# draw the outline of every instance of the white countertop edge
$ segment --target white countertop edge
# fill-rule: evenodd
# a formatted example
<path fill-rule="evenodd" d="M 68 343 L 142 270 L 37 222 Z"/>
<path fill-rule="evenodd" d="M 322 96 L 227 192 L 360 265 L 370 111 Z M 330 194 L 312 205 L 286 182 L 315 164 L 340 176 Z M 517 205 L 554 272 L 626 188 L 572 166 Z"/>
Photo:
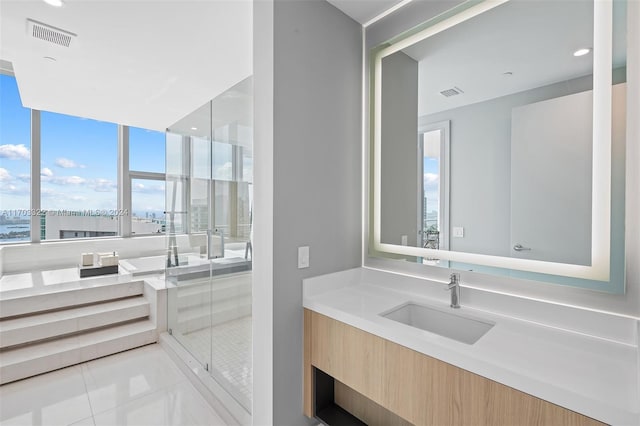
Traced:
<path fill-rule="evenodd" d="M 132 274 L 120 267 L 117 274 L 99 275 L 81 278 L 79 276 L 78 267 L 70 267 L 48 270 L 7 274 L 0 277 L 0 300 L 7 300 L 11 299 L 80 289 L 126 283 L 140 281 L 135 279 Z M 13 282 L 19 282 L 19 287 L 14 288 Z M 42 275 L 47 275 L 47 280 L 43 280 Z"/>

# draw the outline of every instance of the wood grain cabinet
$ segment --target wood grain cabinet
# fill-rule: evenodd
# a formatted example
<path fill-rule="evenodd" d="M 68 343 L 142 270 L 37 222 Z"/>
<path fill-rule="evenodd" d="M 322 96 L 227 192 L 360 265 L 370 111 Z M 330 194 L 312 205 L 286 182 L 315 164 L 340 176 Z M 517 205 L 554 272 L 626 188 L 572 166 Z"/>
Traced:
<path fill-rule="evenodd" d="M 314 367 L 335 378 L 335 403 L 350 412 L 367 424 L 466 425 L 480 426 L 549 425 L 601 425 L 598 421 L 412 350 L 312 311 L 305 309 L 304 314 L 304 414 L 310 417 L 314 417 Z"/>

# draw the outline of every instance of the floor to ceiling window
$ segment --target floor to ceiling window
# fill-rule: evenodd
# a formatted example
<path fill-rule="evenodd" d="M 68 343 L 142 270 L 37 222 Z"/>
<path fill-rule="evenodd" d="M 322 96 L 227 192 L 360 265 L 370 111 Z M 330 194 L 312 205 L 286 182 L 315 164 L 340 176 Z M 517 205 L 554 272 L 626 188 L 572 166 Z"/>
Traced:
<path fill-rule="evenodd" d="M 123 215 L 118 213 L 117 188 L 118 128 L 116 124 L 42 111 L 40 119 L 41 123 L 40 139 L 41 143 L 41 208 L 46 212 L 42 215 L 41 226 L 41 240 L 114 236 L 118 235 L 118 222 Z"/>
<path fill-rule="evenodd" d="M 165 133 L 141 128 L 129 127 L 129 177 L 131 181 L 131 234 L 135 236 L 165 233 Z"/>
<path fill-rule="evenodd" d="M 0 244 L 4 243 L 123 236 L 155 235 L 165 233 L 165 133 L 46 111 L 38 111 L 23 107 L 16 79 L 11 73 L 0 73 Z M 125 186 L 127 191 L 119 191 L 119 185 Z M 38 166 L 32 165 L 33 161 L 40 161 Z M 120 143 L 125 136 L 128 143 Z"/>
<path fill-rule="evenodd" d="M 0 73 L 0 243 L 22 242 L 30 240 L 30 169 L 31 147 L 30 131 L 31 125 L 31 110 L 23 107 L 21 102 L 16 81 L 14 76 Z"/>

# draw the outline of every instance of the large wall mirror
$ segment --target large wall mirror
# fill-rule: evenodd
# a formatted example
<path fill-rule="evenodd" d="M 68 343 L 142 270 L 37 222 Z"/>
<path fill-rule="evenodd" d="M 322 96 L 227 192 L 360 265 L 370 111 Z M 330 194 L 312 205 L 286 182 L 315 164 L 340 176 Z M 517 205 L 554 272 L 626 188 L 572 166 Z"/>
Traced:
<path fill-rule="evenodd" d="M 371 51 L 371 119 L 372 181 L 370 227 L 370 250 L 428 265 L 490 272 L 515 271 L 530 278 L 559 277 L 610 284 L 612 273 L 624 273 L 624 157 L 626 129 L 627 2 L 614 0 L 469 1 Z"/>

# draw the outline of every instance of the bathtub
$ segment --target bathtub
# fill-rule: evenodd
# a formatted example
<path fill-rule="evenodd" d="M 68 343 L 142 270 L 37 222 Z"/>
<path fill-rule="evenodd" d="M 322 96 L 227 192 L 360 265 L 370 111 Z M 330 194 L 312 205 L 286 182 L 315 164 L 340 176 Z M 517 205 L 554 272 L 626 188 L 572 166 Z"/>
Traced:
<path fill-rule="evenodd" d="M 244 250 L 225 250 L 225 257 L 216 259 L 209 260 L 194 254 L 179 255 L 179 267 L 174 267 L 170 268 L 168 276 L 176 280 L 192 279 L 209 275 L 220 275 L 231 273 L 251 270 L 251 260 L 244 259 Z M 168 258 L 164 255 L 153 256 L 127 259 L 120 260 L 119 266 L 134 276 L 166 274 L 165 273 Z"/>
<path fill-rule="evenodd" d="M 124 259 L 119 261 L 120 267 L 135 276 L 139 275 L 154 274 L 164 274 L 166 265 L 166 256 L 162 255 L 146 257 Z"/>

